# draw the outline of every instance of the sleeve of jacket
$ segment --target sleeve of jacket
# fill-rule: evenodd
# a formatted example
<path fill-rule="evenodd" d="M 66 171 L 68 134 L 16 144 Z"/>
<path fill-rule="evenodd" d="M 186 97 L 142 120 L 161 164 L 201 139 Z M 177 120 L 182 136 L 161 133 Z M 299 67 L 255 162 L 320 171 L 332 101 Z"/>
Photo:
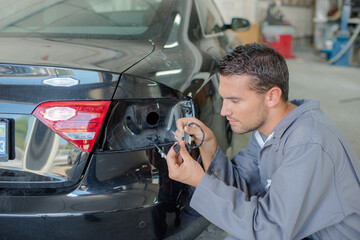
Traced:
<path fill-rule="evenodd" d="M 233 236 L 240 239 L 300 239 L 333 224 L 343 217 L 343 210 L 338 200 L 338 194 L 334 186 L 336 182 L 333 162 L 329 155 L 318 144 L 304 144 L 292 148 L 285 154 L 283 163 L 277 170 L 273 176 L 271 186 L 264 197 L 248 196 L 245 180 L 231 167 L 232 163 L 223 156 L 217 155 L 215 173 L 210 166 L 208 171 L 199 184 L 194 193 L 190 205 L 207 219 Z M 229 181 L 229 177 L 241 179 Z M 225 170 L 220 173 L 221 164 Z"/>
<path fill-rule="evenodd" d="M 249 197 L 255 195 L 261 195 L 264 189 L 261 184 L 259 173 L 258 164 L 258 156 L 260 148 L 253 134 L 252 134 L 249 140 L 246 148 L 242 150 L 230 161 L 222 152 L 219 147 L 209 167 L 209 173 L 222 181 L 227 185 L 236 187 L 243 190 Z"/>

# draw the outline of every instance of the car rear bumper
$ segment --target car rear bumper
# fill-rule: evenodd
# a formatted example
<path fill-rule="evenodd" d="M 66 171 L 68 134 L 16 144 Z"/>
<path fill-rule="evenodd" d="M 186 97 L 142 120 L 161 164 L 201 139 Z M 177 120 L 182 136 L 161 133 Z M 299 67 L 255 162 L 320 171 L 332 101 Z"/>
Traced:
<path fill-rule="evenodd" d="M 99 153 L 93 155 L 86 169 L 86 173 L 80 183 L 71 189 L 18 189 L 1 189 L 0 194 L 0 220 L 1 224 L 0 236 L 10 239 L 140 239 L 158 239 L 168 234 L 169 230 L 174 229 L 174 225 L 180 221 L 181 209 L 188 203 L 189 197 L 186 186 L 177 182 L 171 181 L 168 177 L 166 161 L 160 157 L 158 153 L 152 149 L 122 153 Z"/>
<path fill-rule="evenodd" d="M 13 215 L 9 216 L 5 215 L 0 215 L 0 221 L 2 226 L 0 231 L 2 236 L 6 239 L 35 239 L 39 240 L 56 239 L 148 239 L 152 238 L 154 226 L 152 226 L 152 212 L 154 207 L 126 211 L 88 214 L 73 214 L 33 215 Z"/>

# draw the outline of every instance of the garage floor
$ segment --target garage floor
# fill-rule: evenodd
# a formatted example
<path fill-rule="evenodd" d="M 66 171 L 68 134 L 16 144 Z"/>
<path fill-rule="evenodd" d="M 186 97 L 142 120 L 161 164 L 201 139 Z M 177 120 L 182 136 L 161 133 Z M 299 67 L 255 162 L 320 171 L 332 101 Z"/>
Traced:
<path fill-rule="evenodd" d="M 320 105 L 324 113 L 334 121 L 342 131 L 352 145 L 360 159 L 360 129 L 359 125 L 360 121 L 360 67 L 347 67 L 331 66 L 322 58 L 314 54 L 311 49 L 306 49 L 302 51 L 294 52 L 296 58 L 287 60 L 290 73 L 290 99 L 299 98 L 311 98 L 320 100 Z M 225 239 L 228 235 L 222 230 L 211 224 L 203 233 L 196 238 L 196 240 L 218 240 Z M 235 134 L 233 148 L 226 153 L 230 156 L 232 156 L 245 146 L 248 136 L 236 135 Z"/>

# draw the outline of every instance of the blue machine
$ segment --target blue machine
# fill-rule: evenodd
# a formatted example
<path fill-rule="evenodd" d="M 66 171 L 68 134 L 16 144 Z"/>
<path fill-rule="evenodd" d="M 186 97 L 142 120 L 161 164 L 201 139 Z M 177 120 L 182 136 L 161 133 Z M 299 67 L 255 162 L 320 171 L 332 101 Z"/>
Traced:
<path fill-rule="evenodd" d="M 339 33 L 337 34 L 337 38 L 333 45 L 332 50 L 325 51 L 329 56 L 329 63 L 340 66 L 350 66 L 353 54 L 353 39 L 354 38 L 350 36 L 350 32 L 348 28 L 348 21 L 350 17 L 351 13 L 351 0 L 345 0 L 343 6 L 340 29 Z M 353 35 L 356 33 L 356 37 L 358 33 L 355 31 Z"/>

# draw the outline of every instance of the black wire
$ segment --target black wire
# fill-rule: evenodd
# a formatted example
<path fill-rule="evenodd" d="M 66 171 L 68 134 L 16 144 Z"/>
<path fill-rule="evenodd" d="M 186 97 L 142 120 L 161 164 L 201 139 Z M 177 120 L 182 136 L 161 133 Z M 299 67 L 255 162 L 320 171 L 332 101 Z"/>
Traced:
<path fill-rule="evenodd" d="M 199 125 L 196 123 L 192 122 L 190 123 L 186 126 L 197 125 L 195 126 L 199 127 L 203 134 L 203 136 L 202 140 L 199 145 L 194 146 L 190 146 L 191 149 L 193 149 L 201 147 L 205 139 L 205 134 L 203 130 L 200 125 Z"/>

